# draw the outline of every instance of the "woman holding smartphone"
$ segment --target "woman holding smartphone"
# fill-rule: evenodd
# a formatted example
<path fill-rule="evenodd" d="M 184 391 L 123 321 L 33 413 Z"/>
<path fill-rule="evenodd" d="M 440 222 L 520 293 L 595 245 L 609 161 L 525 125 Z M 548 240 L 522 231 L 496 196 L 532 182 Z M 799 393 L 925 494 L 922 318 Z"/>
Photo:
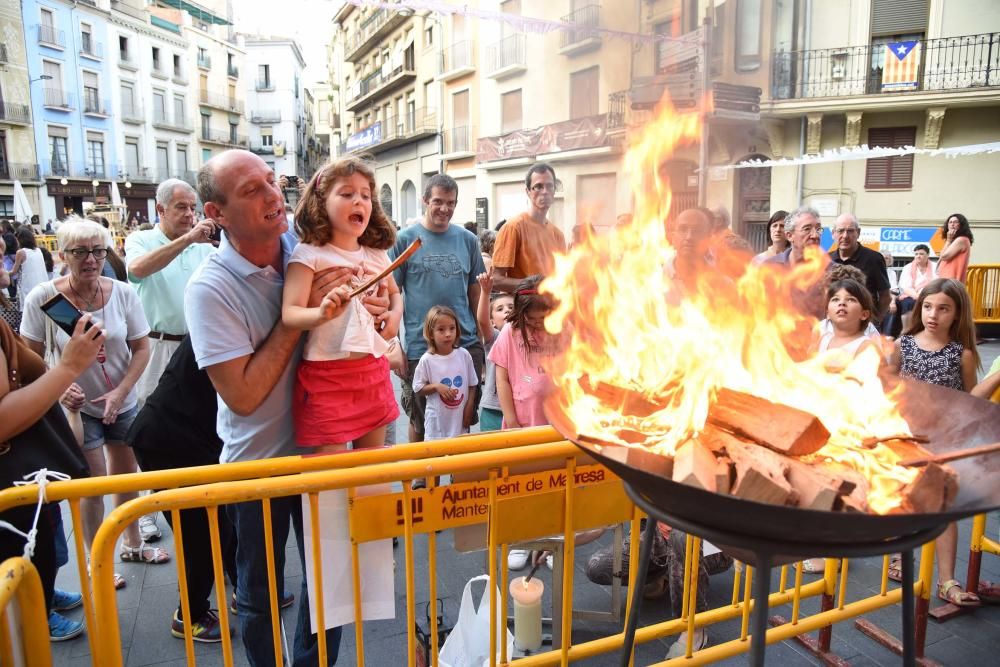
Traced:
<path fill-rule="evenodd" d="M 105 329 L 106 341 L 96 360 L 63 395 L 61 401 L 66 409 L 80 411 L 83 423 L 83 450 L 93 476 L 135 473 L 138 467 L 132 451 L 123 440 L 138 411 L 135 386 L 149 359 L 148 334 L 150 330 L 137 295 L 130 285 L 102 276 L 102 270 L 112 242 L 108 229 L 92 221 L 71 217 L 62 224 L 57 233 L 60 255 L 68 270 L 66 275 L 38 285 L 27 295 L 20 334 L 37 354 L 44 355 L 47 345 L 56 355 L 61 354 L 69 339 L 64 331 L 48 322 L 41 305 L 59 294 L 84 313 L 89 313 Z M 124 530 L 120 556 L 123 561 L 163 563 L 171 559 L 167 551 L 142 542 L 136 523 Z M 103 497 L 85 499 L 82 503 L 84 536 L 88 549 L 104 516 Z M 114 501 L 116 506 L 135 498 L 137 493 L 115 494 Z M 114 584 L 120 589 L 126 582 L 117 573 Z M 47 341 L 47 329 L 52 339 Z"/>

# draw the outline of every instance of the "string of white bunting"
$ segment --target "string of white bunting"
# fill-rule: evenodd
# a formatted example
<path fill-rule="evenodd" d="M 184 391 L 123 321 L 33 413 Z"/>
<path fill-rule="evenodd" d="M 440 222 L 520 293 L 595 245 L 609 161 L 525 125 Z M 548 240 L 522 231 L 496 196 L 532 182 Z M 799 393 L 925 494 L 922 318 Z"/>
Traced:
<path fill-rule="evenodd" d="M 397 12 L 403 9 L 414 11 L 427 11 L 443 15 L 457 15 L 504 23 L 519 31 L 543 34 L 559 30 L 569 30 L 578 34 L 587 33 L 637 42 L 653 43 L 659 41 L 682 42 L 696 42 L 700 33 L 696 31 L 680 37 L 672 37 L 668 35 L 643 33 L 610 29 L 598 26 L 585 26 L 577 23 L 536 18 L 473 7 L 466 5 L 456 5 L 440 0 L 404 0 L 400 2 L 390 2 L 374 0 L 346 0 L 346 3 L 360 8 L 367 7 Z"/>
<path fill-rule="evenodd" d="M 926 149 L 909 146 L 893 148 L 887 147 L 870 147 L 866 145 L 828 149 L 819 154 L 807 155 L 801 157 L 764 160 L 749 160 L 733 165 L 718 167 L 724 169 L 736 169 L 803 165 L 899 156 L 916 154 L 929 156 L 954 158 L 964 156 L 996 153 L 1000 152 L 1000 142 L 984 143 L 936 149 Z"/>

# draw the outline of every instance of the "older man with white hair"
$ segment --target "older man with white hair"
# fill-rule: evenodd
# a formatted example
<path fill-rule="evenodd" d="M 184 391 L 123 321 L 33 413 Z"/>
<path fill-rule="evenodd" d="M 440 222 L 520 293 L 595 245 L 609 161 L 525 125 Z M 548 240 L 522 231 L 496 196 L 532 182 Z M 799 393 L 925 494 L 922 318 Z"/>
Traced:
<path fill-rule="evenodd" d="M 876 305 L 875 319 L 880 321 L 887 312 L 891 301 L 890 284 L 885 260 L 880 253 L 864 246 L 859 242 L 860 234 L 860 226 L 857 217 L 851 213 L 842 213 L 836 220 L 832 231 L 838 247 L 829 253 L 831 260 L 836 263 L 854 266 L 862 271 L 866 278 L 865 284 Z"/>
<path fill-rule="evenodd" d="M 135 286 L 150 326 L 151 360 L 137 386 L 140 406 L 155 388 L 168 362 L 188 331 L 184 313 L 184 293 L 188 280 L 204 259 L 213 252 L 212 236 L 216 228 L 212 220 L 196 221 L 196 193 L 190 184 L 178 179 L 167 179 L 158 186 L 156 197 L 156 208 L 161 222 L 152 229 L 134 232 L 127 237 L 125 247 L 129 281 Z"/>

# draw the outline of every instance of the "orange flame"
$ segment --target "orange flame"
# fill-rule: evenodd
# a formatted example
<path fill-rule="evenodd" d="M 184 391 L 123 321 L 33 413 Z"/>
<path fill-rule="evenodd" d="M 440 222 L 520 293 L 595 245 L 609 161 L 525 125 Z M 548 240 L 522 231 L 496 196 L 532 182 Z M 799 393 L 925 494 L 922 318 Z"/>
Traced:
<path fill-rule="evenodd" d="M 817 282 L 825 268 L 825 258 L 819 250 L 807 253 L 807 260 L 790 272 L 750 266 L 746 255 L 714 237 L 709 242 L 714 262 L 710 270 L 682 276 L 677 252 L 668 241 L 664 225 L 671 203 L 671 190 L 661 167 L 677 147 L 697 143 L 701 132 L 698 114 L 680 114 L 664 99 L 625 156 L 624 169 L 632 185 L 635 205 L 632 222 L 599 236 L 584 235 L 580 243 L 556 259 L 554 272 L 541 286 L 559 302 L 545 322 L 549 333 L 562 333 L 566 349 L 547 363 L 561 406 L 580 433 L 629 446 L 621 431 L 646 438 L 640 445 L 668 455 L 702 430 L 717 391 L 725 386 L 808 411 L 819 417 L 832 435 L 826 446 L 809 458 L 816 464 L 853 467 L 869 481 L 868 507 L 883 514 L 899 506 L 899 489 L 914 479 L 916 471 L 896 466 L 899 458 L 888 446 L 860 447 L 862 438 L 906 433 L 910 430 L 878 378 L 879 356 L 875 349 L 864 352 L 839 371 L 830 372 L 821 358 L 801 359 L 813 336 L 813 321 L 791 306 L 791 292 Z M 663 408 L 647 417 L 623 414 L 622 405 L 610 405 L 587 389 L 601 382 L 640 393 Z"/>

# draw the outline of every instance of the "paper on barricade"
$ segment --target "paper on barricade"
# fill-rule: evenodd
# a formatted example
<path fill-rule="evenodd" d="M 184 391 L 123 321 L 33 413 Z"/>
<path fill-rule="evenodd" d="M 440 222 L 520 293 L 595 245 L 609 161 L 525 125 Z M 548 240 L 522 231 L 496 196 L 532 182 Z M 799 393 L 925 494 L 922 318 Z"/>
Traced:
<path fill-rule="evenodd" d="M 324 605 L 324 621 L 327 629 L 354 623 L 354 602 L 352 576 L 351 545 L 348 525 L 347 490 L 332 490 L 318 493 L 318 500 Z M 395 618 L 394 569 L 392 540 L 388 539 L 359 544 L 359 571 L 362 600 L 362 620 L 382 620 Z M 313 560 L 311 515 L 308 495 L 303 495 L 303 527 L 306 575 L 310 604 L 310 626 L 313 633 L 317 632 L 315 608 L 311 601 L 316 599 Z M 355 495 L 368 496 L 392 493 L 389 483 L 358 488 Z"/>

